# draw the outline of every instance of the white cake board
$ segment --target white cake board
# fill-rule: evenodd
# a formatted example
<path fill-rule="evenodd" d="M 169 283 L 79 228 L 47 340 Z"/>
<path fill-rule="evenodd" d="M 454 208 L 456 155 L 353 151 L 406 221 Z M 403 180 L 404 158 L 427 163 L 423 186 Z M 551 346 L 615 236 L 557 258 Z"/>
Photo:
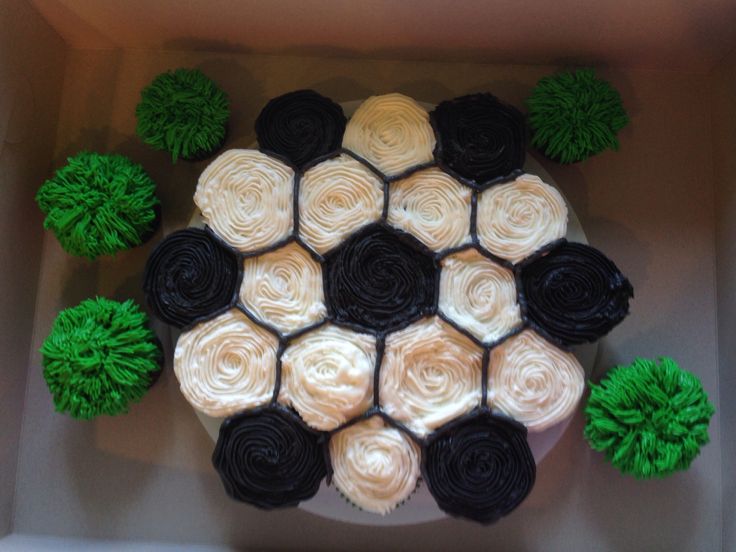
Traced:
<path fill-rule="evenodd" d="M 324 481 L 315 497 L 298 505 L 301 509 L 320 516 L 338 521 L 367 525 L 386 526 L 397 526 L 424 523 L 444 518 L 447 515 L 438 508 L 427 487 L 420 482 L 419 488 L 406 503 L 386 516 L 365 512 L 351 505 L 333 488 L 328 487 Z M 569 218 L 566 236 L 568 240 L 587 244 L 588 242 L 579 219 L 562 192 L 545 169 L 528 154 L 524 168 L 525 172 L 539 176 L 545 182 L 552 185 L 559 190 L 567 205 Z M 528 444 L 538 465 L 559 440 L 567 428 L 572 416 L 564 421 L 541 432 L 528 434 Z M 592 373 L 598 347 L 597 342 L 577 347 L 573 352 L 583 367 L 587 377 Z M 220 426 L 223 418 L 213 418 L 195 409 L 196 415 L 213 441 L 217 441 Z M 341 104 L 347 116 L 351 115 L 362 101 L 352 101 Z M 195 212 L 188 226 L 200 227 L 204 225 L 199 213 Z M 434 108 L 431 104 L 421 103 L 428 111 Z M 178 332 L 172 330 L 172 340 L 178 339 Z"/>

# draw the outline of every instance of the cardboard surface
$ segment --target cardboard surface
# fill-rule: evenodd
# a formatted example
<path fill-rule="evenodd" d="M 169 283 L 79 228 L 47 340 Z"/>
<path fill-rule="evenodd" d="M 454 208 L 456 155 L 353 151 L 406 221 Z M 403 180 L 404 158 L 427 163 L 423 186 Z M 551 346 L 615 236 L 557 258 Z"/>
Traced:
<path fill-rule="evenodd" d="M 446 0 L 308 0 L 204 0 L 183 2 L 176 0 L 31 0 L 67 41 L 76 48 L 130 48 L 156 50 L 210 50 L 297 55 L 376 57 L 384 59 L 464 60 L 504 63 L 558 64 L 585 63 L 668 70 L 709 71 L 735 41 L 732 30 L 736 14 L 736 3 L 730 0 L 597 0 L 591 4 L 573 0 L 545 2 L 538 0 L 465 0 L 459 3 Z"/>
<path fill-rule="evenodd" d="M 27 360 L 33 326 L 36 292 L 41 259 L 42 217 L 33 200 L 37 186 L 47 173 L 53 148 L 64 71 L 65 47 L 62 41 L 28 4 L 19 2 L 0 2 L 0 195 L 0 234 L 5 237 L 0 242 L 0 357 L 0 418 L 3 422 L 0 432 L 0 536 L 9 531 L 14 497 L 18 446 L 25 393 Z M 17 55 L 18 50 L 25 52 L 22 57 Z"/>
<path fill-rule="evenodd" d="M 449 549 L 578 550 L 719 550 L 721 543 L 721 462 L 719 414 L 710 423 L 711 440 L 689 471 L 664 480 L 642 482 L 621 476 L 583 442 L 580 410 L 560 442 L 539 467 L 536 488 L 516 513 L 489 528 L 451 519 L 426 525 L 380 529 L 330 522 L 299 510 L 266 513 L 229 501 L 208 462 L 213 445 L 179 392 L 169 363 L 159 383 L 127 416 L 83 423 L 55 414 L 41 375 L 39 354 L 30 354 L 14 530 L 20 533 L 234 545 L 247 548 L 445 550 Z M 573 168 L 544 163 L 577 212 L 591 244 L 605 251 L 630 278 L 637 292 L 630 317 L 601 342 L 595 377 L 613 364 L 628 362 L 636 356 L 670 355 L 699 376 L 714 402 L 718 396 L 716 325 L 714 200 L 711 115 L 702 77 L 670 72 L 602 71 L 620 89 L 632 122 L 621 134 L 622 151 L 605 153 Z M 69 53 L 56 144 L 55 165 L 82 148 L 121 152 L 142 163 L 158 184 L 168 230 L 186 225 L 193 208 L 191 197 L 204 163 L 171 163 L 166 154 L 149 150 L 135 136 L 134 112 L 140 89 L 160 71 L 180 66 L 198 67 L 221 84 L 232 98 L 233 114 L 228 147 L 244 147 L 253 141 L 252 122 L 268 98 L 296 88 L 311 87 L 341 102 L 389 91 L 400 91 L 432 103 L 468 92 L 488 90 L 519 106 L 538 78 L 552 71 L 554 67 L 402 62 L 212 53 L 73 50 Z M 97 293 L 112 297 L 141 299 L 140 274 L 152 244 L 94 263 L 69 258 L 48 233 L 45 237 L 32 351 L 36 351 L 58 310 Z"/>

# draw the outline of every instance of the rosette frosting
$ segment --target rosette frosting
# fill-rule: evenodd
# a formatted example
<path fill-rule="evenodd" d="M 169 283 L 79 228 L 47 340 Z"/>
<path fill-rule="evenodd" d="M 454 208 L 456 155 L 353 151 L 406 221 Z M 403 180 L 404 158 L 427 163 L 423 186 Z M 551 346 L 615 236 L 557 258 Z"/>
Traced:
<path fill-rule="evenodd" d="M 407 178 L 391 184 L 389 198 L 388 221 L 391 225 L 411 233 L 429 247 L 436 251 L 457 246 L 470 241 L 471 191 L 438 168 L 433 167 L 413 174 Z"/>
<path fill-rule="evenodd" d="M 517 301 L 515 279 L 512 271 L 493 262 L 474 249 L 468 249 L 443 258 L 440 282 L 439 307 L 442 313 L 484 343 L 490 343 L 499 339 L 521 324 L 520 308 Z"/>
<path fill-rule="evenodd" d="M 633 297 L 633 287 L 612 261 L 595 248 L 579 243 L 562 243 L 545 255 L 534 260 L 522 268 L 521 276 L 528 319 L 555 339 L 566 345 L 595 341 L 605 335 L 629 313 L 629 299 Z"/>
<path fill-rule="evenodd" d="M 252 252 L 272 245 L 286 238 L 293 230 L 293 195 L 294 171 L 283 163 L 256 150 L 232 149 L 219 156 L 201 173 L 193 200 L 200 210 L 205 221 L 226 242 L 242 252 Z"/>
<path fill-rule="evenodd" d="M 418 446 L 403 432 L 386 424 L 380 417 L 376 416 L 354 424 L 338 432 L 331 437 L 329 445 L 330 455 L 333 472 L 332 479 L 338 490 L 352 503 L 364 510 L 384 515 L 390 512 L 409 497 L 416 487 L 420 473 L 420 451 Z"/>
<path fill-rule="evenodd" d="M 240 291 L 240 298 L 244 306 L 259 319 L 274 326 L 282 333 L 289 333 L 317 322 L 327 313 L 324 304 L 323 289 L 320 265 L 303 249 L 297 244 L 293 242 L 274 251 L 255 257 L 249 257 L 244 260 L 243 278 Z"/>
<path fill-rule="evenodd" d="M 193 407 L 212 417 L 224 417 L 238 411 L 267 403 L 272 397 L 275 379 L 275 371 L 278 342 L 276 337 L 253 323 L 240 311 L 232 309 L 181 334 L 177 342 L 174 357 L 174 371 L 180 384 L 181 392 Z"/>
<path fill-rule="evenodd" d="M 560 193 L 553 187 L 545 183 L 537 176 L 525 174 L 510 183 L 495 186 L 481 193 L 478 200 L 477 231 L 480 244 L 495 255 L 515 263 L 520 261 L 544 245 L 565 236 L 567 230 L 568 212 L 566 204 Z"/>
<path fill-rule="evenodd" d="M 326 468 L 320 434 L 308 430 L 296 416 L 280 408 L 272 408 L 243 412 L 226 419 L 221 425 L 218 439 L 212 458 L 214 467 L 218 471 L 228 495 L 234 499 L 265 509 L 293 506 L 314 496 L 326 474 Z"/>
<path fill-rule="evenodd" d="M 560 350 L 529 329 L 512 337 L 491 351 L 488 388 L 488 398 L 490 405 L 524 424 L 531 431 L 542 431 L 564 420 L 572 414 L 584 391 L 584 371 L 574 355 Z"/>
<path fill-rule="evenodd" d="M 349 239 L 327 257 L 324 266 L 325 274 L 325 293 L 331 314 L 339 321 L 357 324 L 373 330 L 386 330 L 432 311 L 437 270 L 433 259 L 420 251 L 421 243 L 414 244 L 411 238 L 404 236 L 400 239 L 394 232 L 379 226 L 370 226 Z"/>
<path fill-rule="evenodd" d="M 501 178 L 507 177 L 515 171 L 520 170 L 524 164 L 525 154 L 526 135 L 523 115 L 515 108 L 505 104 L 489 93 L 479 93 L 465 96 L 441 102 L 431 114 L 440 141 L 439 156 L 443 163 L 458 174 L 478 185 Z"/>
<path fill-rule="evenodd" d="M 423 477 L 440 508 L 449 514 L 485 523 L 491 523 L 513 511 L 526 497 L 534 486 L 536 471 L 535 462 L 526 439 L 526 430 L 519 424 L 484 411 L 461 421 L 451 423 L 437 433 L 423 451 Z"/>
<path fill-rule="evenodd" d="M 402 422 L 418 435 L 422 436 L 461 414 L 479 405 L 481 398 L 481 373 L 482 351 L 467 338 L 438 318 L 434 317 L 416 323 L 387 337 L 384 356 L 380 371 L 380 402 L 385 412 L 393 418 Z"/>
<path fill-rule="evenodd" d="M 238 261 L 236 255 L 221 244 L 206 231 L 198 229 L 185 229 L 171 234 L 158 245 L 148 259 L 145 267 L 143 288 L 149 305 L 156 316 L 168 324 L 181 328 L 225 308 L 233 302 L 238 282 Z"/>
<path fill-rule="evenodd" d="M 327 324 L 298 338 L 288 346 L 281 358 L 282 368 L 281 392 L 279 400 L 295 408 L 306 423 L 316 429 L 328 431 L 336 428 L 369 408 L 373 398 L 373 376 L 376 360 L 376 346 L 374 337 Z"/>
<path fill-rule="evenodd" d="M 415 166 L 432 162 L 435 143 L 435 136 L 426 111 L 413 99 L 397 93 L 378 96 L 372 96 L 362 103 L 348 122 L 343 140 L 343 147 L 365 158 L 387 176 L 395 176 Z"/>
<path fill-rule="evenodd" d="M 312 90 L 297 90 L 271 99 L 261 111 L 255 123 L 255 130 L 260 147 L 282 155 L 290 160 L 295 166 L 302 167 L 307 163 L 340 147 L 346 124 L 346 119 L 341 107 L 336 103 Z"/>
<path fill-rule="evenodd" d="M 323 254 L 337 245 L 347 236 L 359 228 L 380 218 L 382 213 L 384 198 L 382 181 L 362 163 L 347 155 L 343 154 L 338 157 L 321 162 L 307 171 L 300 182 L 299 193 L 300 234 L 304 241 L 319 253 Z"/>

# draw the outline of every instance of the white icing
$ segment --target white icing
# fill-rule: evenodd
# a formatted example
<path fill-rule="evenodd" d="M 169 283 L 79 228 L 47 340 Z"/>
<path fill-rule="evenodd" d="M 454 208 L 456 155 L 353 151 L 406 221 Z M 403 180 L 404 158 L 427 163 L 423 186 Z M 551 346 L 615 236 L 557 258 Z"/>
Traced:
<path fill-rule="evenodd" d="M 343 139 L 343 147 L 365 158 L 385 174 L 391 176 L 399 174 L 414 166 L 433 161 L 435 138 L 427 112 L 413 99 L 397 93 L 378 96 L 372 96 L 362 103 L 348 122 Z"/>
<path fill-rule="evenodd" d="M 379 386 L 380 402 L 387 414 L 402 422 L 420 436 L 425 434 L 478 405 L 481 399 L 481 375 L 482 351 L 468 338 L 435 316 L 420 321 L 387 337 L 384 356 L 380 371 L 380 382 Z"/>
<path fill-rule="evenodd" d="M 491 252 L 512 262 L 517 263 L 544 245 L 554 240 L 565 236 L 567 227 L 568 213 L 564 199 L 555 188 L 545 183 L 537 176 L 525 174 L 510 183 L 494 186 L 480 194 L 478 202 L 477 223 L 477 233 L 481 245 Z"/>
<path fill-rule="evenodd" d="M 347 155 L 343 154 L 333 159 L 327 160 L 308 170 L 300 182 L 299 193 L 300 234 L 306 243 L 322 254 L 339 244 L 345 237 L 359 228 L 380 218 L 383 207 L 383 185 L 381 180 L 363 164 Z"/>
<path fill-rule="evenodd" d="M 353 503 L 364 510 L 384 515 L 388 513 L 409 497 L 416 487 L 420 473 L 420 451 L 418 446 L 406 435 L 397 429 L 389 426 L 379 417 L 374 417 L 343 429 L 331 437 L 329 446 L 333 475 L 332 480 L 340 492 Z"/>
<path fill-rule="evenodd" d="M 288 236 L 293 228 L 293 191 L 294 171 L 279 161 L 255 150 L 232 149 L 219 156 L 201 173 L 193 200 L 202 213 L 204 221 L 226 242 L 243 252 L 254 251 L 274 244 Z"/>
<path fill-rule="evenodd" d="M 439 308 L 445 315 L 484 343 L 490 343 L 504 336 L 521 324 L 520 308 L 517 302 L 515 281 L 512 271 L 499 265 L 484 257 L 476 249 L 469 249 L 448 256 L 442 262 L 440 282 Z"/>
<path fill-rule="evenodd" d="M 561 351 L 531 330 L 527 330 L 511 338 L 492 351 L 489 370 L 488 397 L 489 404 L 527 426 L 530 432 L 542 431 L 562 421 L 572 414 L 582 395 L 584 388 L 584 371 L 573 354 Z"/>
<path fill-rule="evenodd" d="M 180 384 L 181 392 L 192 406 L 210 416 L 223 417 L 245 409 L 265 404 L 270 400 L 274 389 L 276 358 L 278 341 L 276 337 L 253 323 L 240 311 L 232 309 L 181 334 L 177 342 L 174 357 L 174 372 Z"/>
<path fill-rule="evenodd" d="M 373 374 L 376 360 L 375 337 L 330 325 L 325 325 L 298 338 L 288 346 L 282 357 L 282 383 L 279 400 L 295 408 L 306 423 L 319 430 L 328 431 L 336 428 L 369 408 L 373 398 Z"/>
<path fill-rule="evenodd" d="M 321 266 L 303 249 L 293 242 L 276 250 L 259 256 L 246 258 L 244 262 L 243 278 L 240 291 L 240 298 L 244 306 L 258 318 L 274 326 L 283 333 L 289 333 L 317 322 L 323 318 L 326 313 L 324 302 Z"/>
<path fill-rule="evenodd" d="M 398 228 L 411 233 L 433 250 L 439 250 L 460 245 L 470 241 L 469 231 L 471 208 L 471 191 L 441 170 L 433 167 L 413 174 L 407 178 L 391 184 L 389 198 L 388 222 Z"/>

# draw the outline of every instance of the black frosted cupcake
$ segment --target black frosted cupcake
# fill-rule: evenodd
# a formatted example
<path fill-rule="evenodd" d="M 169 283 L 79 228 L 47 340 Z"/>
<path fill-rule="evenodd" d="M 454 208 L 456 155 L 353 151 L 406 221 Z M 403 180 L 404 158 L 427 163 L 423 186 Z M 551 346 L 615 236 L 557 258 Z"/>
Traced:
<path fill-rule="evenodd" d="M 341 107 L 336 103 L 312 90 L 297 90 L 269 100 L 256 120 L 255 128 L 260 148 L 282 155 L 300 169 L 313 160 L 339 148 L 341 144 L 347 121 Z"/>
<path fill-rule="evenodd" d="M 315 496 L 327 472 L 321 434 L 308 429 L 296 415 L 281 407 L 269 407 L 245 412 L 229 417 L 222 423 L 212 461 L 215 468 L 220 476 L 227 493 L 231 498 L 265 509 L 294 506 Z"/>

